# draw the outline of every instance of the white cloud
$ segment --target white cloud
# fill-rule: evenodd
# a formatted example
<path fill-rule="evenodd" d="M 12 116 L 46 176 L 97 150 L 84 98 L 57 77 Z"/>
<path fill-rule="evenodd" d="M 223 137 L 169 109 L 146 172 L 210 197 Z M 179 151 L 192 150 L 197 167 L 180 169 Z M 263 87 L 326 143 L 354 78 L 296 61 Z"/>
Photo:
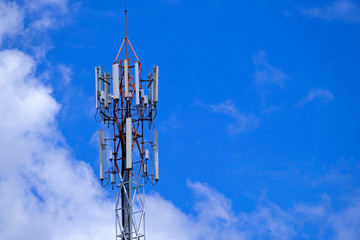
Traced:
<path fill-rule="evenodd" d="M 147 228 L 148 238 L 163 240 L 173 240 L 177 239 L 182 240 L 197 240 L 208 239 L 213 240 L 226 239 L 230 240 L 255 239 L 273 239 L 279 240 L 302 239 L 307 238 L 314 239 L 347 240 L 356 240 L 360 233 L 360 198 L 358 197 L 344 204 L 344 208 L 336 211 L 331 204 L 331 199 L 325 194 L 318 204 L 314 204 L 298 203 L 286 209 L 279 206 L 265 199 L 261 199 L 253 211 L 235 213 L 232 209 L 232 202 L 227 197 L 205 184 L 197 182 L 193 183 L 189 181 L 188 185 L 196 199 L 193 204 L 193 210 L 189 213 L 185 213 L 179 209 L 171 202 L 156 194 L 151 194 L 148 198 L 147 218 L 152 220 L 147 223 Z M 305 228 L 310 227 L 314 230 L 309 234 Z"/>
<path fill-rule="evenodd" d="M 330 214 L 329 219 L 329 221 L 336 235 L 335 239 L 339 240 L 354 239 L 358 239 L 360 235 L 360 216 L 359 218 L 360 210 L 360 206 L 359 199 L 357 199 L 357 201 L 339 212 L 334 214 Z"/>
<path fill-rule="evenodd" d="M 266 53 L 263 51 L 257 51 L 259 52 L 252 57 L 254 65 L 255 65 L 256 69 L 256 71 L 254 75 L 255 77 L 255 81 L 256 85 L 260 88 L 265 88 L 273 85 L 281 87 L 284 87 L 285 85 L 286 80 L 290 77 L 281 70 L 269 64 Z"/>
<path fill-rule="evenodd" d="M 112 204 L 105 197 L 90 166 L 83 162 L 72 159 L 69 151 L 63 144 L 62 136 L 58 131 L 55 118 L 59 110 L 59 105 L 51 95 L 51 89 L 43 85 L 35 76 L 36 63 L 33 58 L 17 50 L 6 50 L 0 52 L 0 96 L 1 100 L 0 111 L 1 118 L 0 123 L 1 146 L 0 157 L 0 221 L 3 227 L 0 232 L 0 239 L 99 239 L 101 235 L 112 237 Z M 98 224 L 103 221 L 109 225 Z"/>
<path fill-rule="evenodd" d="M 196 182 L 194 183 L 189 181 L 188 186 L 190 187 L 197 199 L 195 206 L 196 211 L 199 213 L 199 217 L 200 219 L 212 222 L 212 221 L 217 222 L 215 221 L 221 220 L 225 226 L 230 224 L 235 220 L 233 214 L 231 210 L 232 205 L 231 201 L 222 194 L 211 188 L 207 185 L 202 183 Z M 212 209 L 212 211 L 208 211 L 208 209 Z"/>
<path fill-rule="evenodd" d="M 64 85 L 66 85 L 70 83 L 71 81 L 73 72 L 71 67 L 61 64 L 60 63 L 57 67 L 57 69 L 60 73 L 62 76 L 63 81 Z"/>
<path fill-rule="evenodd" d="M 352 1 L 348 0 L 337 0 L 328 5 L 321 7 L 312 8 L 308 9 L 304 9 L 302 12 L 307 15 L 314 18 L 319 18 L 329 20 L 341 20 L 349 22 L 356 22 L 360 21 L 360 6 Z"/>
<path fill-rule="evenodd" d="M 307 96 L 302 99 L 302 100 L 298 102 L 296 106 L 298 107 L 302 107 L 306 104 L 312 102 L 317 99 L 318 99 L 324 103 L 328 103 L 332 101 L 333 101 L 334 97 L 333 93 L 329 90 L 327 89 L 319 88 L 317 89 L 312 89 Z"/>
<path fill-rule="evenodd" d="M 11 37 L 18 34 L 23 30 L 23 21 L 24 17 L 23 13 L 16 3 L 12 2 L 6 2 L 0 1 L 0 46 L 5 37 Z"/>
<path fill-rule="evenodd" d="M 195 239 L 195 232 L 192 231 L 196 230 L 196 226 L 193 225 L 193 221 L 192 217 L 185 214 L 171 202 L 165 199 L 158 194 L 154 194 L 147 196 L 146 202 L 147 206 L 147 214 L 146 219 L 148 219 L 146 225 L 147 239 L 164 239 L 173 240 L 177 239 L 180 240 Z"/>
<path fill-rule="evenodd" d="M 233 122 L 228 125 L 228 129 L 230 134 L 237 134 L 242 133 L 246 131 L 256 129 L 259 124 L 259 120 L 252 114 L 244 114 L 239 111 L 236 107 L 235 103 L 230 100 L 228 100 L 222 103 L 211 105 L 209 107 L 210 110 L 217 113 L 221 113 L 230 116 L 233 120 Z"/>
<path fill-rule="evenodd" d="M 339 240 L 353 239 L 357 239 L 360 234 L 360 198 L 358 195 L 351 200 L 347 199 L 347 203 L 343 203 L 343 207 L 337 210 L 332 207 L 331 203 L 331 199 L 325 194 L 319 204 L 315 205 L 309 205 L 302 203 L 294 206 L 293 212 L 294 216 L 297 216 L 301 224 L 309 224 L 319 229 L 318 235 L 317 239 L 329 239 L 326 235 L 332 233 L 333 236 L 330 239 Z M 296 231 L 300 232 L 301 228 Z"/>
<path fill-rule="evenodd" d="M 39 58 L 44 57 L 46 53 L 52 46 L 48 39 L 47 35 L 49 30 L 57 29 L 61 27 L 70 20 L 69 8 L 71 7 L 73 14 L 77 7 L 77 3 L 69 5 L 68 0 L 45 0 L 35 1 L 29 0 L 12 2 L 0 0 L 0 46 L 7 48 L 11 48 L 14 47 L 22 49 L 28 52 L 32 52 L 34 57 Z"/>
<path fill-rule="evenodd" d="M 36 74 L 37 62 L 34 57 L 14 48 L 0 51 L 0 105 L 0 206 L 0 239 L 52 239 L 100 239 L 113 237 L 113 204 L 107 198 L 95 177 L 92 169 L 87 163 L 73 159 L 57 126 L 56 117 L 61 107 L 53 97 L 51 88 L 45 85 Z M 10 38 L 23 35 L 24 17 L 29 17 L 26 2 L 21 7 L 14 2 L 6 2 L 0 1 L 0 39 Z M 27 25 L 31 26 L 31 20 Z"/>
<path fill-rule="evenodd" d="M 194 204 L 194 214 L 186 214 L 179 209 L 171 202 L 156 194 L 149 196 L 147 201 L 148 207 L 148 218 L 152 220 L 147 223 L 147 231 L 149 239 L 170 240 L 199 240 L 203 239 L 216 240 L 220 239 L 237 240 L 246 239 L 244 233 L 237 227 L 238 221 L 231 208 L 231 201 L 223 195 L 205 184 L 188 182 L 188 185 L 197 199 Z"/>
<path fill-rule="evenodd" d="M 275 204 L 268 201 L 264 202 L 265 203 L 260 203 L 254 211 L 249 213 L 242 213 L 241 215 L 242 221 L 244 224 L 243 230 L 245 231 L 250 239 L 256 239 L 259 237 L 267 239 L 267 238 L 274 239 L 292 239 L 295 235 L 293 216 L 288 212 Z"/>
<path fill-rule="evenodd" d="M 67 0 L 39 0 L 35 2 L 31 0 L 25 0 L 26 4 L 26 6 L 34 11 L 37 11 L 44 8 L 49 8 L 58 9 L 55 11 L 61 11 L 65 12 L 68 11 L 69 5 L 69 1 Z"/>

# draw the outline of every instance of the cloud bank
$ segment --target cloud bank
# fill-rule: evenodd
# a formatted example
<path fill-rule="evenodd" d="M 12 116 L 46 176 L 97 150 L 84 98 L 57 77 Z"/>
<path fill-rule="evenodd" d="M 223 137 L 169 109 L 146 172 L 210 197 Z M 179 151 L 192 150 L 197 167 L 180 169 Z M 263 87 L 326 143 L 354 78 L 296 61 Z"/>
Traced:
<path fill-rule="evenodd" d="M 249 212 L 234 212 L 232 208 L 233 202 L 225 196 L 206 184 L 197 182 L 188 182 L 188 186 L 192 191 L 194 197 L 193 210 L 191 213 L 184 213 L 171 202 L 157 194 L 153 194 L 148 197 L 147 203 L 149 207 L 147 211 L 149 220 L 147 224 L 148 228 L 147 232 L 150 239 L 187 240 L 200 240 L 204 239 L 217 240 L 223 239 L 236 240 L 261 239 L 287 240 L 296 239 L 310 239 L 353 240 L 358 239 L 360 232 L 360 197 L 358 196 L 347 202 L 342 209 L 336 211 L 332 204 L 332 200 L 325 193 L 317 204 L 296 203 L 292 206 L 288 208 L 283 208 L 264 197 L 260 198 L 254 209 Z M 312 231 L 308 231 L 309 227 Z"/>
<path fill-rule="evenodd" d="M 87 163 L 73 159 L 62 135 L 59 131 L 57 124 L 56 117 L 61 107 L 52 95 L 52 89 L 44 84 L 37 74 L 37 66 L 39 58 L 14 48 L 3 49 L 5 50 L 0 51 L 0 98 L 2 103 L 0 107 L 0 134 L 1 138 L 0 161 L 0 239 L 100 239 L 113 237 L 112 214 L 113 204 L 108 199 L 98 183 L 91 167 Z M 40 1 L 35 4 L 31 1 L 25 1 L 22 6 L 14 2 L 0 1 L 0 37 L 1 41 L 22 37 L 24 33 L 30 29 L 35 34 L 57 26 L 53 20 L 50 25 L 39 24 L 65 12 L 66 1 Z M 45 10 L 42 14 L 35 16 L 31 14 Z M 56 16 L 47 16 L 52 12 Z M 25 24 L 25 19 L 32 19 Z M 41 29 L 35 27 L 42 25 Z"/>
<path fill-rule="evenodd" d="M 0 113 L 2 117 L 0 121 L 0 134 L 2 138 L 0 156 L 0 220 L 2 227 L 0 231 L 0 239 L 21 239 L 25 238 L 38 239 L 98 239 L 103 236 L 111 236 L 112 229 L 110 225 L 98 225 L 100 221 L 112 222 L 112 206 L 106 198 L 98 183 L 90 166 L 84 162 L 74 160 L 71 156 L 69 149 L 65 147 L 61 133 L 59 133 L 56 122 L 56 115 L 61 107 L 51 95 L 51 89 L 45 86 L 36 77 L 35 72 L 36 68 L 35 59 L 17 50 L 5 50 L 0 52 L 0 86 L 0 99 L 4 103 L 0 105 Z"/>

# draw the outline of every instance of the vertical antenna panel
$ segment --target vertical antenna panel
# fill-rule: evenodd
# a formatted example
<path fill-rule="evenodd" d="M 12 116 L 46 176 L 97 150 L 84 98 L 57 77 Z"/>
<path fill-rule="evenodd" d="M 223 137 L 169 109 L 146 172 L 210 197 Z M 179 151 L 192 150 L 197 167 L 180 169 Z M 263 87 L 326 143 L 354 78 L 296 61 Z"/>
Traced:
<path fill-rule="evenodd" d="M 136 93 L 135 91 L 136 95 L 136 105 L 140 105 L 139 86 L 140 88 L 139 83 L 139 64 L 137 61 L 135 64 L 135 89 Z"/>
<path fill-rule="evenodd" d="M 159 66 L 156 66 L 155 69 L 154 76 L 155 74 L 154 78 L 155 82 L 154 80 L 155 83 L 154 88 L 154 98 L 153 100 L 155 103 L 158 102 L 158 93 L 159 77 Z"/>
<path fill-rule="evenodd" d="M 95 88 L 96 92 L 95 95 L 96 99 L 95 97 L 96 101 L 96 109 L 98 109 L 98 76 L 97 71 L 98 73 L 98 69 L 99 68 L 95 67 Z"/>
<path fill-rule="evenodd" d="M 109 160 L 112 161 L 113 159 L 113 151 L 111 150 L 109 150 Z"/>
<path fill-rule="evenodd" d="M 132 118 L 130 117 L 128 118 L 126 118 L 126 169 L 132 169 Z"/>
<path fill-rule="evenodd" d="M 128 72 L 129 74 L 128 67 L 128 61 L 126 58 L 124 61 L 124 73 L 125 89 L 125 96 L 126 98 L 129 97 L 129 81 L 128 76 L 129 76 Z"/>
<path fill-rule="evenodd" d="M 145 160 L 148 160 L 149 158 L 149 151 L 147 148 L 145 151 Z"/>
<path fill-rule="evenodd" d="M 154 100 L 153 93 L 153 88 L 154 82 L 152 82 L 150 86 L 149 88 L 148 86 L 148 95 L 149 101 L 150 103 L 153 98 Z"/>
<path fill-rule="evenodd" d="M 108 108 L 109 106 L 108 98 L 109 88 L 109 84 L 105 81 L 103 82 L 104 86 L 104 102 L 105 108 Z M 103 75 L 106 76 L 106 74 Z"/>
<path fill-rule="evenodd" d="M 100 180 L 104 180 L 104 168 L 103 151 L 103 132 L 100 128 L 99 133 L 99 162 L 100 170 L 99 172 L 100 176 Z"/>
<path fill-rule="evenodd" d="M 98 90 L 101 91 L 102 90 L 101 81 L 100 77 L 102 77 L 102 73 L 101 68 L 99 65 L 97 70 L 98 76 Z"/>
<path fill-rule="evenodd" d="M 145 96 L 144 91 L 144 89 L 142 89 L 144 88 L 140 89 L 140 99 L 144 99 L 144 94 Z"/>
<path fill-rule="evenodd" d="M 116 98 L 118 101 L 119 97 L 119 65 L 120 64 L 116 63 L 112 65 L 112 69 L 113 77 L 112 75 L 113 83 L 113 97 L 114 101 Z"/>
<path fill-rule="evenodd" d="M 152 98 L 153 100 L 153 94 L 154 78 L 154 73 L 150 73 L 150 75 L 148 75 L 149 84 L 148 87 L 148 96 L 150 102 Z M 152 71 L 154 71 L 153 69 Z"/>
<path fill-rule="evenodd" d="M 146 95 L 144 95 L 144 105 L 147 106 L 148 104 L 148 96 Z"/>
<path fill-rule="evenodd" d="M 156 129 L 154 132 L 154 152 L 155 158 L 154 162 L 155 168 L 155 181 L 158 181 L 159 179 L 159 171 L 158 154 L 158 132 Z"/>
<path fill-rule="evenodd" d="M 114 184 L 116 183 L 116 174 L 115 173 L 111 173 L 111 183 Z"/>
<path fill-rule="evenodd" d="M 147 164 L 143 164 L 145 165 L 142 167 L 144 167 L 143 171 L 146 176 L 147 174 Z"/>

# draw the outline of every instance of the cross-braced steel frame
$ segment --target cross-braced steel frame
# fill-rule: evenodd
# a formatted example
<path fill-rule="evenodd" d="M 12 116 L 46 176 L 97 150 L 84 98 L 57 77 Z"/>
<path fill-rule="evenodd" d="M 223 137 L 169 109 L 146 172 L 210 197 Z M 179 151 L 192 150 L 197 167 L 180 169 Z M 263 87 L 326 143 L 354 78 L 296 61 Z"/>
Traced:
<path fill-rule="evenodd" d="M 113 117 L 115 125 L 113 129 L 115 138 L 114 145 L 115 170 L 118 177 L 116 184 L 115 193 L 116 202 L 115 207 L 116 229 L 116 235 L 117 239 L 128 240 L 145 238 L 145 184 L 143 171 L 144 165 L 144 139 L 143 132 L 144 128 L 143 105 L 133 106 L 133 101 L 135 90 L 135 85 L 134 76 L 130 70 L 135 67 L 129 63 L 129 73 L 125 73 L 124 69 L 124 60 L 114 61 L 119 64 L 121 70 L 120 85 L 120 99 L 114 101 L 113 112 Z M 125 163 L 126 159 L 126 119 L 131 117 L 132 121 L 132 133 L 133 143 L 132 150 L 138 154 L 137 161 L 133 161 L 132 169 L 126 169 Z M 131 91 L 130 97 L 125 97 L 125 78 L 125 74 L 129 74 L 129 83 Z M 132 60 L 126 58 L 127 61 L 132 62 Z"/>
<path fill-rule="evenodd" d="M 152 116 L 154 106 L 150 104 L 145 105 L 142 98 L 139 105 L 135 105 L 135 63 L 138 63 L 140 83 L 140 90 L 144 87 L 148 87 L 149 80 L 142 80 L 142 66 L 127 36 L 127 12 L 125 9 L 125 36 L 114 62 L 119 64 L 120 72 L 119 87 L 120 85 L 120 98 L 113 101 L 112 110 L 112 117 L 114 140 L 114 163 L 116 175 L 115 202 L 116 240 L 134 240 L 145 239 L 145 184 L 148 178 L 148 172 L 144 170 L 145 156 L 144 145 L 148 144 L 153 148 L 153 142 L 145 140 L 144 131 L 144 122 L 148 121 L 151 126 L 154 117 Z M 126 119 L 131 117 L 132 121 L 132 143 L 131 150 L 135 153 L 133 158 L 131 170 L 126 168 L 126 152 L 128 148 L 126 148 Z M 125 74 L 128 74 L 129 88 L 130 93 L 126 98 L 125 89 Z M 131 49 L 131 52 L 135 59 L 130 59 L 128 55 L 128 45 Z M 128 61 L 128 72 L 125 72 L 125 61 Z M 124 50 L 124 59 L 120 59 L 121 51 Z M 150 127 L 149 132 L 152 137 L 152 128 Z"/>
<path fill-rule="evenodd" d="M 155 174 L 148 172 L 147 165 L 151 164 L 150 169 L 154 169 L 153 158 L 156 166 L 158 162 L 157 148 L 158 148 L 156 141 L 152 141 L 153 133 L 153 122 L 156 116 L 156 108 L 157 96 L 155 97 L 158 75 L 158 67 L 153 67 L 153 74 L 149 74 L 149 79 L 142 79 L 142 66 L 127 36 L 127 12 L 125 9 L 125 35 L 113 65 L 113 92 L 114 96 L 109 97 L 110 74 L 105 73 L 101 75 L 101 67 L 96 67 L 97 105 L 97 110 L 100 111 L 100 121 L 104 121 L 108 128 L 112 130 L 111 136 L 105 139 L 105 145 L 99 133 L 100 149 L 100 179 L 105 181 L 105 187 L 110 182 L 109 177 L 103 177 L 103 150 L 112 145 L 112 149 L 109 154 L 110 168 L 105 170 L 106 176 L 111 175 L 111 182 L 114 187 L 115 193 L 115 222 L 116 240 L 136 240 L 145 239 L 145 185 L 148 180 L 154 185 L 158 179 L 158 167 L 155 167 Z M 148 99 L 144 89 L 147 89 L 147 93 L 152 95 L 151 99 Z M 130 47 L 132 58 L 128 56 L 128 47 Z M 127 151 L 131 151 L 132 157 L 127 156 Z M 156 78 L 154 78 L 154 71 L 157 73 Z M 157 132 L 156 133 L 154 139 L 157 139 Z M 149 154 L 149 149 L 152 149 L 151 154 Z M 108 144 L 109 140 L 113 144 Z"/>

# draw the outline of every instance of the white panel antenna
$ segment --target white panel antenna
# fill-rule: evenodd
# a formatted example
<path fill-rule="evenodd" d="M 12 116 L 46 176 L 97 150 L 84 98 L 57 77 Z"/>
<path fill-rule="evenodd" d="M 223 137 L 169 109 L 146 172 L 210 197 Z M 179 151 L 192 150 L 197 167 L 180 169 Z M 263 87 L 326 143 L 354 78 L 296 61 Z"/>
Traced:
<path fill-rule="evenodd" d="M 155 181 L 158 181 L 159 179 L 159 166 L 158 159 L 159 161 L 158 156 L 158 132 L 156 129 L 154 132 L 154 155 L 155 159 L 154 159 L 155 175 Z"/>
<path fill-rule="evenodd" d="M 96 99 L 95 97 L 96 101 L 96 109 L 98 109 L 98 67 L 95 67 L 95 87 L 96 91 L 95 95 Z"/>
<path fill-rule="evenodd" d="M 140 98 L 139 93 L 140 95 L 139 90 L 140 86 L 139 85 L 139 64 L 137 61 L 135 64 L 135 88 L 136 100 L 136 104 L 137 106 L 140 105 Z"/>
<path fill-rule="evenodd" d="M 148 160 L 149 158 L 149 151 L 147 148 L 145 151 L 145 160 Z"/>
<path fill-rule="evenodd" d="M 128 118 L 126 118 L 126 169 L 132 169 L 132 118 L 130 117 Z"/>
<path fill-rule="evenodd" d="M 152 80 L 153 78 L 153 73 L 151 73 L 148 77 L 150 82 L 148 86 L 148 98 L 150 103 L 153 98 L 153 87 L 154 81 Z"/>
<path fill-rule="evenodd" d="M 145 149 L 145 161 L 149 160 L 149 149 Z M 148 169 L 147 163 L 146 164 L 145 162 L 143 167 L 144 167 L 143 171 L 146 176 L 148 171 L 147 167 Z"/>
<path fill-rule="evenodd" d="M 116 63 L 112 65 L 112 70 L 113 90 L 113 99 L 115 99 L 119 100 L 119 65 L 120 64 Z"/>
<path fill-rule="evenodd" d="M 109 101 L 108 103 L 109 93 L 108 95 L 109 91 L 109 84 L 105 81 L 103 82 L 104 86 L 104 103 L 106 110 L 109 106 Z M 106 76 L 106 74 L 103 75 Z"/>
<path fill-rule="evenodd" d="M 112 161 L 113 159 L 113 151 L 111 150 L 109 150 L 109 161 Z"/>
<path fill-rule="evenodd" d="M 100 171 L 99 175 L 100 173 L 100 180 L 104 180 L 104 167 L 103 150 L 104 150 L 103 143 L 103 130 L 100 129 L 99 132 L 99 159 Z"/>
<path fill-rule="evenodd" d="M 111 183 L 114 184 L 116 183 L 116 174 L 115 173 L 111 173 Z"/>
<path fill-rule="evenodd" d="M 156 103 L 157 101 L 158 103 L 158 93 L 159 77 L 159 66 L 156 66 L 155 69 L 154 73 L 154 77 L 153 92 L 154 96 L 152 100 Z"/>
<path fill-rule="evenodd" d="M 101 80 L 100 78 L 102 74 L 101 68 L 102 67 L 98 66 L 98 72 L 97 70 L 98 76 L 98 90 L 101 91 L 102 91 Z"/>
<path fill-rule="evenodd" d="M 144 100 L 144 96 L 145 94 L 144 93 L 144 89 L 140 89 L 140 99 Z"/>
<path fill-rule="evenodd" d="M 144 105 L 147 106 L 148 104 L 148 96 L 146 95 L 144 95 Z"/>
<path fill-rule="evenodd" d="M 128 61 L 126 58 L 124 61 L 124 73 L 125 89 L 125 97 L 128 98 L 129 96 L 129 72 Z"/>

